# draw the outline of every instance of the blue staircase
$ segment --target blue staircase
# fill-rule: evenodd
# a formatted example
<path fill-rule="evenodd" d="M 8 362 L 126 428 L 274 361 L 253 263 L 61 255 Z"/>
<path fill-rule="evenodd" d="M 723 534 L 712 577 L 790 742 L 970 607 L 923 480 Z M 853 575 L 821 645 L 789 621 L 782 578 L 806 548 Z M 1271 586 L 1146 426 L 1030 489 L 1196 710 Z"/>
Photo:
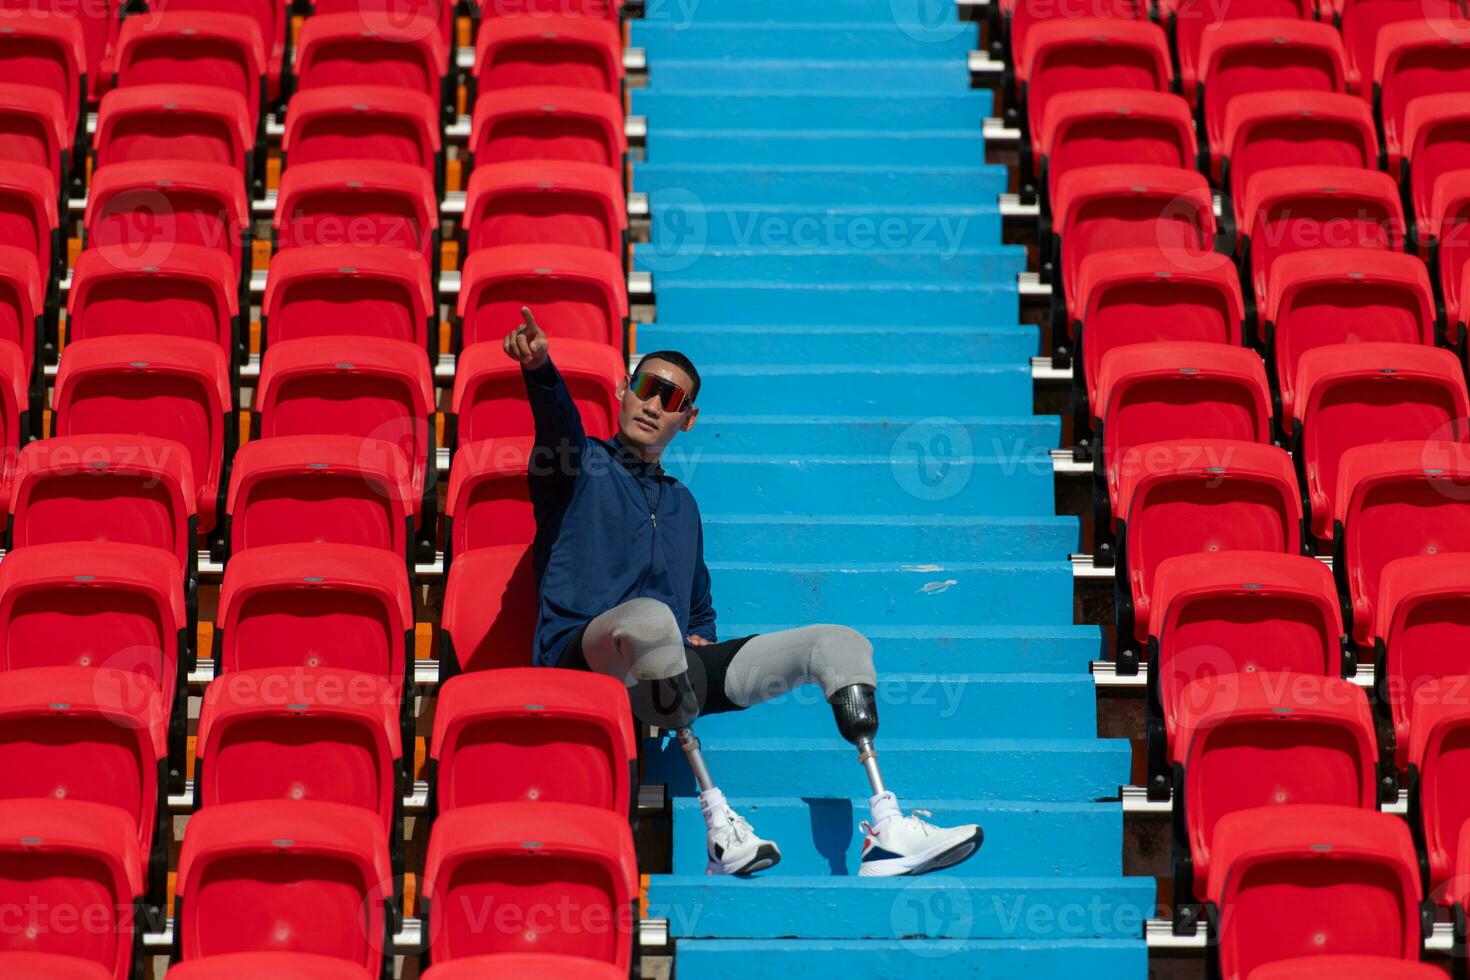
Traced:
<path fill-rule="evenodd" d="M 668 921 L 678 980 L 753 976 L 883 978 L 908 974 L 997 978 L 1142 977 L 1148 966 L 1141 928 L 1154 903 L 1154 880 L 1122 877 L 1122 806 L 1113 800 L 1130 777 L 1128 743 L 1099 740 L 1088 662 L 1099 648 L 1096 628 L 1071 625 L 1075 519 L 1056 517 L 1048 449 L 1059 444 L 1058 419 L 1032 416 L 1028 359 L 1039 346 L 1035 328 L 1017 326 L 1022 249 L 1002 245 L 997 201 L 1006 174 L 985 163 L 980 121 L 992 112 L 990 94 L 969 89 L 966 57 L 979 38 L 946 0 L 831 0 L 817 5 L 768 0 L 651 1 L 631 40 L 648 54 L 649 86 L 632 94 L 632 112 L 647 119 L 646 161 L 635 166 L 634 189 L 649 194 L 653 240 L 635 249 L 635 268 L 654 274 L 658 318 L 638 329 L 637 350 L 673 347 L 690 354 L 704 377 L 699 424 L 664 459 L 700 499 L 722 638 L 819 621 L 852 624 L 874 640 L 881 675 L 879 761 L 905 806 L 932 809 L 936 823 L 980 821 L 987 834 L 981 853 L 952 871 L 909 880 L 855 878 L 868 790 L 854 750 L 839 737 L 819 689 L 807 687 L 744 713 L 709 718 L 696 726 L 715 777 L 735 807 L 783 848 L 783 864 L 755 880 L 705 877 L 703 822 L 683 752 L 668 740 L 647 747 L 645 781 L 666 783 L 673 799 L 673 874 L 652 876 L 647 915 Z"/>

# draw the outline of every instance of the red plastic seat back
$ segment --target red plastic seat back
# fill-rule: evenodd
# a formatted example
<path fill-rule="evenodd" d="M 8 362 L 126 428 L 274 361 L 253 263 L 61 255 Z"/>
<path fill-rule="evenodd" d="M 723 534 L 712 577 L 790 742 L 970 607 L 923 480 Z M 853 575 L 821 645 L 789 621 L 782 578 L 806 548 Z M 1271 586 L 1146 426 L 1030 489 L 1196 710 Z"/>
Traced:
<path fill-rule="evenodd" d="M 1351 976 L 1365 980 L 1437 980 L 1443 973 L 1432 964 L 1383 956 L 1313 955 L 1277 961 L 1262 965 L 1250 973 L 1249 980 L 1335 980 L 1340 977 Z"/>
<path fill-rule="evenodd" d="M 270 977 L 274 980 L 372 980 L 373 974 L 356 964 L 336 957 L 304 953 L 278 952 L 244 952 L 229 954 L 220 954 L 176 964 L 169 970 L 168 980 L 222 980 L 250 976 Z"/>
<path fill-rule="evenodd" d="M 287 166 L 322 162 L 370 159 L 416 165 L 434 174 L 440 145 L 437 101 L 424 93 L 394 87 L 352 85 L 308 90 L 292 97 L 282 148 Z"/>
<path fill-rule="evenodd" d="M 501 953 L 457 958 L 446 963 L 437 963 L 422 975 L 424 980 L 472 980 L 489 975 L 533 975 L 554 976 L 564 980 L 620 980 L 624 974 L 614 965 L 580 957 L 537 953 Z"/>
<path fill-rule="evenodd" d="M 419 257 L 410 250 L 316 246 L 280 251 L 272 258 L 262 310 L 266 321 L 266 348 L 280 341 L 318 337 L 374 337 L 410 341 L 427 350 L 430 317 L 435 321 L 434 339 L 437 344 L 437 315 L 427 269 Z"/>
<path fill-rule="evenodd" d="M 384 900 L 392 895 L 387 837 L 376 815 L 355 807 L 326 802 L 270 800 L 205 807 L 191 816 L 179 863 L 175 924 L 183 959 L 264 949 L 334 956 L 375 972 L 382 967 L 386 918 Z"/>
<path fill-rule="evenodd" d="M 287 32 L 290 4 L 275 0 L 151 0 L 150 7 L 155 10 L 167 12 L 178 12 L 191 11 L 243 14 L 255 20 L 269 55 L 274 61 L 277 71 Z"/>
<path fill-rule="evenodd" d="M 88 246 L 118 245 L 127 248 L 135 257 L 163 262 L 175 244 L 203 246 L 224 251 L 238 267 L 242 264 L 243 237 L 250 220 L 241 174 L 232 167 L 194 162 L 182 164 L 155 160 L 114 164 L 94 171 L 84 220 L 85 240 Z"/>
<path fill-rule="evenodd" d="M 481 342 L 465 349 L 457 365 L 456 381 L 451 404 L 457 420 L 456 447 L 488 439 L 534 435 L 534 427 L 519 366 L 507 360 L 497 344 Z M 620 404 L 616 390 L 627 374 L 626 363 L 616 349 L 603 342 L 562 339 L 557 346 L 557 368 L 580 413 L 583 428 L 588 437 L 610 439 L 616 430 Z"/>
<path fill-rule="evenodd" d="M 426 31 L 433 24 L 446 47 L 452 43 L 456 4 L 451 0 L 413 0 L 407 4 L 392 0 L 313 0 L 314 15 L 322 15 L 348 12 L 358 14 L 365 30 L 380 30 L 384 28 L 399 30 Z M 485 4 L 486 9 L 500 6 L 503 1 Z M 481 16 L 490 16 L 489 10 L 483 10 Z M 526 4 L 518 4 L 516 9 L 524 9 Z"/>
<path fill-rule="evenodd" d="M 1346 67 L 1341 38 L 1331 25 L 1291 19 L 1245 19 L 1225 21 L 1202 34 L 1199 69 L 1207 137 L 1213 147 L 1222 136 L 1227 105 L 1238 96 L 1283 91 L 1346 92 Z"/>
<path fill-rule="evenodd" d="M 510 162 L 478 167 L 471 176 L 465 215 L 467 251 L 507 245 L 572 245 L 621 252 L 626 228 L 624 198 L 618 174 L 610 168 L 571 161 L 544 160 L 532 163 Z"/>
<path fill-rule="evenodd" d="M 529 665 L 536 618 L 537 588 L 530 547 L 511 545 L 475 549 L 457 556 L 451 567 L 445 589 L 442 629 L 453 645 L 458 667 L 464 672 L 496 668 Z"/>
<path fill-rule="evenodd" d="M 85 57 L 82 62 L 86 67 L 88 78 L 88 100 L 98 98 L 101 87 L 111 82 L 105 76 L 103 68 L 117 38 L 120 4 L 115 0 L 100 0 L 96 3 L 78 4 L 63 0 L 0 0 L 0 19 L 9 20 L 20 15 L 28 14 L 76 21 L 80 25 Z"/>
<path fill-rule="evenodd" d="M 23 377 L 31 377 L 34 364 L 35 351 L 39 341 L 39 317 L 43 314 L 46 284 L 33 253 L 9 246 L 0 246 L 0 340 L 13 343 L 20 352 Z"/>
<path fill-rule="evenodd" d="M 59 222 L 55 193 L 56 182 L 53 174 L 45 168 L 18 163 L 11 163 L 0 168 L 0 245 L 18 248 L 34 255 L 41 275 L 49 280 L 53 270 L 55 240 Z"/>
<path fill-rule="evenodd" d="M 1184 766 L 1187 827 L 1196 874 L 1207 879 L 1212 858 L 1212 843 L 1218 822 L 1229 814 L 1250 808 L 1320 804 L 1375 809 L 1377 800 L 1375 731 L 1367 697 L 1361 689 L 1342 678 L 1284 671 L 1224 674 L 1193 681 L 1181 691 L 1178 736 L 1170 743 L 1174 759 Z"/>
<path fill-rule="evenodd" d="M 200 85 L 223 89 L 244 98 L 250 120 L 257 120 L 261 111 L 263 78 L 267 69 L 267 53 L 258 21 L 235 8 L 229 12 L 168 10 L 161 14 L 126 18 L 119 32 L 116 74 L 118 87 L 161 84 Z"/>
<path fill-rule="evenodd" d="M 1448 4 L 1456 20 L 1414 21 L 1392 24 L 1379 32 L 1375 64 L 1375 87 L 1378 92 L 1385 136 L 1397 146 L 1403 135 L 1407 107 L 1416 98 L 1451 93 L 1462 95 L 1470 86 L 1470 70 L 1464 57 L 1465 45 L 1470 42 L 1470 31 L 1456 4 Z"/>
<path fill-rule="evenodd" d="M 63 175 L 60 157 L 64 151 L 70 152 L 74 135 L 66 129 L 66 109 L 60 95 L 31 85 L 0 84 L 0 160 L 40 167 L 50 172 L 58 186 Z M 4 27 L 5 15 L 0 4 L 0 27 Z"/>
<path fill-rule="evenodd" d="M 519 317 L 521 307 L 531 307 L 553 337 L 599 342 L 622 350 L 624 321 L 628 314 L 626 284 L 620 260 L 605 250 L 545 245 L 541 246 L 512 246 L 476 251 L 464 264 L 457 308 L 461 349 L 502 336 L 506 316 Z"/>
<path fill-rule="evenodd" d="M 135 932 L 143 927 L 134 917 L 134 902 L 143 896 L 143 856 L 139 850 L 134 829 L 126 812 L 110 806 L 76 800 L 10 800 L 0 811 L 0 903 L 14 911 L 16 925 L 0 934 L 0 953 L 60 954 L 100 964 L 114 980 L 126 980 L 131 974 Z M 75 910 L 74 926 L 60 927 L 55 916 L 71 914 Z"/>
<path fill-rule="evenodd" d="M 483 93 L 517 87 L 553 85 L 583 88 L 621 97 L 623 81 L 622 39 L 615 22 L 589 19 L 561 18 L 550 23 L 531 20 L 499 18 L 486 20 L 478 32 L 474 70 L 479 93 Z"/>
<path fill-rule="evenodd" d="M 1211 3 L 1207 0 L 1172 0 L 1164 6 L 1173 25 L 1175 49 L 1179 57 L 1182 79 L 1189 91 L 1198 77 L 1200 48 L 1205 34 L 1211 27 L 1228 20 L 1266 18 L 1313 20 L 1315 13 L 1315 4 L 1309 0 L 1250 0 L 1222 5 Z"/>
<path fill-rule="evenodd" d="M 432 267 L 438 205 L 431 178 L 423 169 L 412 165 L 377 161 L 356 161 L 347 171 L 336 161 L 290 167 L 283 176 L 273 228 L 279 250 L 308 246 L 339 247 L 384 247 L 412 250 Z"/>
<path fill-rule="evenodd" d="M 1172 740 L 1183 689 L 1197 679 L 1255 671 L 1285 671 L 1334 676 L 1340 672 L 1341 617 L 1330 571 L 1315 558 L 1267 552 L 1235 551 L 1226 554 L 1204 553 L 1174 557 L 1159 563 L 1155 581 L 1154 598 L 1157 612 L 1151 631 L 1151 645 L 1157 649 L 1158 690 L 1166 724 Z"/>
<path fill-rule="evenodd" d="M 115 973 L 97 962 L 69 955 L 25 952 L 0 952 L 0 973 L 9 976 L 22 976 L 39 980 L 110 980 L 115 977 Z"/>
<path fill-rule="evenodd" d="M 509 437 L 491 439 L 460 446 L 454 455 L 445 510 L 447 520 L 445 548 L 447 555 L 458 555 L 477 548 L 511 545 L 527 546 L 533 541 L 536 527 L 534 511 L 530 501 L 527 470 L 534 444 L 533 437 Z"/>
<path fill-rule="evenodd" d="M 439 99 L 448 57 L 434 21 L 421 15 L 401 21 L 369 25 L 358 7 L 347 13 L 319 13 L 306 20 L 296 43 L 295 73 L 299 92 L 328 86 L 379 85 L 404 88 Z"/>
<path fill-rule="evenodd" d="M 431 745 L 436 766 L 434 789 L 439 814 L 464 806 L 514 801 L 585 804 L 626 816 L 629 812 L 636 743 L 627 690 L 620 680 L 586 672 L 527 667 L 460 675 L 449 679 L 440 690 Z"/>
<path fill-rule="evenodd" d="M 1462 845 L 1463 829 L 1470 815 L 1470 719 L 1467 704 L 1470 676 L 1459 673 L 1422 681 L 1411 696 L 1410 744 L 1405 758 L 1419 771 L 1418 800 L 1430 872 L 1428 886 L 1429 897 L 1441 905 L 1451 904 L 1450 877 L 1464 874 L 1464 869 L 1453 866 Z"/>
<path fill-rule="evenodd" d="M 1242 200 L 1251 175 L 1281 165 L 1341 166 L 1373 169 L 1377 168 L 1377 138 L 1371 108 L 1361 98 L 1339 93 L 1294 93 L 1291 104 L 1285 106 L 1248 99 L 1237 100 L 1226 112 L 1224 141 L 1230 167 L 1230 192 L 1233 200 Z"/>
<path fill-rule="evenodd" d="M 183 160 L 230 166 L 244 173 L 247 152 L 254 147 L 255 125 L 243 96 L 200 85 L 163 84 L 115 89 L 103 97 L 98 116 L 94 166 L 98 168 L 115 163 L 150 160 Z"/>
<path fill-rule="evenodd" d="M 537 951 L 583 956 L 627 969 L 631 958 L 638 881 L 631 830 L 626 819 L 612 812 L 570 803 L 519 802 L 457 808 L 435 820 L 427 856 L 422 892 L 429 920 L 429 950 L 435 962 L 488 953 Z M 501 909 L 529 910 L 562 904 L 581 912 L 571 920 L 546 917 L 517 930 L 489 929 L 476 925 L 472 911 L 490 900 Z M 601 927 L 592 930 L 579 923 L 595 916 Z"/>
<path fill-rule="evenodd" d="M 189 338 L 214 344 L 229 357 L 233 352 L 233 321 L 237 313 L 238 269 L 220 251 L 199 246 L 176 245 L 162 264 L 136 256 L 123 246 L 101 246 L 83 251 L 75 264 L 67 305 L 67 334 L 69 343 L 94 338 L 145 334 Z"/>
<path fill-rule="evenodd" d="M 1341 23 L 1341 31 L 1354 90 L 1370 94 L 1374 83 L 1375 58 L 1384 27 L 1407 22 L 1446 21 L 1463 21 L 1462 7 L 1454 0 L 1335 0 Z"/>
<path fill-rule="evenodd" d="M 6 16 L 0 22 L 0 82 L 34 86 L 52 91 L 59 95 L 65 108 L 65 133 L 76 134 L 83 96 L 80 76 L 88 72 L 85 32 L 80 19 L 26 7 L 22 14 Z"/>
<path fill-rule="evenodd" d="M 1157 25 L 1145 21 L 1103 20 L 1073 20 L 1062 18 L 1035 25 L 1029 30 L 1021 56 L 1027 81 L 1025 92 L 1030 132 L 1039 133 L 1047 104 L 1053 95 L 1086 89 L 1109 88 L 1167 92 L 1173 80 L 1166 35 Z"/>
<path fill-rule="evenodd" d="M 1244 978 L 1259 964 L 1292 957 L 1327 954 L 1364 954 L 1409 959 L 1417 957 L 1420 945 L 1417 862 L 1408 825 L 1399 817 L 1371 810 L 1310 804 L 1292 807 L 1268 807 L 1239 811 L 1222 819 L 1216 827 L 1208 893 L 1221 912 L 1219 930 L 1221 977 Z"/>
<path fill-rule="evenodd" d="M 493 97 L 478 99 L 474 112 L 470 145 L 475 165 L 520 160 L 566 160 L 597 164 L 621 170 L 626 144 L 623 103 L 612 95 L 562 86 L 549 86 L 501 90 Z"/>
<path fill-rule="evenodd" d="M 1176 95 L 1132 89 L 1102 89 L 1057 94 L 1049 101 L 1043 121 L 1038 156 L 1046 159 L 1049 193 L 1054 196 L 1061 175 L 1080 167 L 1120 164 L 1194 168 L 1196 152 L 1189 105 Z"/>
<path fill-rule="evenodd" d="M 291 671 L 267 669 L 231 672 L 209 684 L 201 711 L 198 745 L 198 801 L 204 807 L 259 800 L 333 802 L 362 808 L 378 815 L 388 833 L 393 831 L 401 748 L 398 719 L 398 696 L 386 680 L 365 672 L 328 668 Z"/>

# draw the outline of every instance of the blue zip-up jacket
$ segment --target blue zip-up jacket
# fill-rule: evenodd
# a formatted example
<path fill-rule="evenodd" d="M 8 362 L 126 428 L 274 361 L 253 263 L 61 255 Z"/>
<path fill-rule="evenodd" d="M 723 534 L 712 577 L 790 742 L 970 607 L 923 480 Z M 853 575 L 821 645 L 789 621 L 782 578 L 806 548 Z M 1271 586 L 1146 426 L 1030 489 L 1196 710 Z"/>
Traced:
<path fill-rule="evenodd" d="M 682 483 L 617 440 L 597 440 L 585 435 L 578 409 L 551 360 L 541 368 L 522 372 L 535 424 L 535 447 L 528 468 L 528 482 L 537 525 L 533 556 L 538 585 L 539 611 L 533 649 L 536 666 L 555 666 L 570 640 L 592 618 L 630 599 L 650 596 L 671 608 L 683 634 L 717 640 L 709 574 L 703 558 L 701 518 L 693 495 Z"/>

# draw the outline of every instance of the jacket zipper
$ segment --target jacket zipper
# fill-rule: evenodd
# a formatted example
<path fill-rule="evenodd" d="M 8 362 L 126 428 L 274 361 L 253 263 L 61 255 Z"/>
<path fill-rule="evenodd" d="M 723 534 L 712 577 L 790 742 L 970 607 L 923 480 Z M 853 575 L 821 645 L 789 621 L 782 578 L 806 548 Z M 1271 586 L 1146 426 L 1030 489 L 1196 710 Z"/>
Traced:
<path fill-rule="evenodd" d="M 656 497 L 650 513 L 651 528 L 650 557 L 649 563 L 644 572 L 638 590 L 640 597 L 644 593 L 648 577 L 650 576 L 656 561 L 657 535 L 657 519 L 656 512 L 661 503 L 663 485 L 660 480 Z M 643 498 L 647 504 L 646 491 Z M 643 488 L 640 481 L 640 492 Z"/>

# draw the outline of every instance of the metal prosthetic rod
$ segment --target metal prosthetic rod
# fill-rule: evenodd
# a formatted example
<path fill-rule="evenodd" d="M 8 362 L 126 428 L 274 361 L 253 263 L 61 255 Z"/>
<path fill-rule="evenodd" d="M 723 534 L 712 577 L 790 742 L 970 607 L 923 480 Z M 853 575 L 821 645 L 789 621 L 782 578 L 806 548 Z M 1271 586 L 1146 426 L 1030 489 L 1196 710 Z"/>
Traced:
<path fill-rule="evenodd" d="M 873 743 L 878 729 L 878 717 L 874 687 L 866 684 L 853 684 L 836 690 L 829 699 L 839 731 L 843 737 L 858 748 L 858 758 L 865 768 L 874 796 L 886 792 Z"/>
<path fill-rule="evenodd" d="M 689 727 L 682 727 L 676 730 L 676 735 L 689 763 L 697 783 L 701 792 L 707 792 L 715 787 L 701 751 L 700 742 Z"/>

